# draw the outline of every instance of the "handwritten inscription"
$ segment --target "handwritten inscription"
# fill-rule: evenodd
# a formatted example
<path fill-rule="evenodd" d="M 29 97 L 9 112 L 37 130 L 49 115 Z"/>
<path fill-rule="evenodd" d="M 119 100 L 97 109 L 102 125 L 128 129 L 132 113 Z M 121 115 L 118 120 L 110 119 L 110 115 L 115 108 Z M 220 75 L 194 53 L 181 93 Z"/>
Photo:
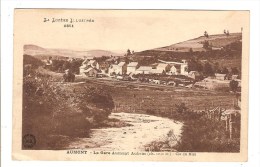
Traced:
<path fill-rule="evenodd" d="M 73 28 L 76 24 L 81 23 L 94 23 L 95 21 L 94 19 L 88 18 L 56 18 L 52 17 L 54 18 L 43 18 L 43 22 L 45 23 L 58 24 L 62 24 L 64 28 Z"/>

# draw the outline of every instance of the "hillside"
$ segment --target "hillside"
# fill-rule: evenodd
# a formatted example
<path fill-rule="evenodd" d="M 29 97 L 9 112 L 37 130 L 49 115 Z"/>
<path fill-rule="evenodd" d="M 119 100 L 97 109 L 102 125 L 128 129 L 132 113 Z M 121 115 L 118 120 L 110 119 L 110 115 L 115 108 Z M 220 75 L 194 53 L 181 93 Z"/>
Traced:
<path fill-rule="evenodd" d="M 142 65 L 147 65 L 152 64 L 158 62 L 158 59 L 169 61 L 182 61 L 180 60 L 185 59 L 188 61 L 195 59 L 202 62 L 206 61 L 213 65 L 218 64 L 222 67 L 226 67 L 230 68 L 235 67 L 241 70 L 242 48 L 242 33 L 233 33 L 228 36 L 221 34 L 215 35 L 211 35 L 207 38 L 203 36 L 178 43 L 168 46 L 137 52 L 130 58 L 133 61 L 138 61 Z M 203 48 L 203 43 L 207 40 L 212 49 L 207 49 Z"/>
<path fill-rule="evenodd" d="M 214 48 L 221 48 L 231 44 L 238 41 L 242 40 L 242 34 L 240 33 L 232 33 L 228 36 L 227 36 L 224 34 L 210 35 L 208 38 L 204 36 L 200 36 L 200 37 L 182 42 L 178 43 L 168 46 L 157 48 L 152 50 L 166 51 L 177 52 L 189 52 L 192 47 L 193 52 L 194 51 L 205 51 L 207 50 L 203 48 L 203 43 L 206 41 L 208 41 L 210 45 Z"/>
<path fill-rule="evenodd" d="M 36 45 L 24 45 L 24 54 L 34 56 L 39 56 L 39 58 L 48 56 L 57 57 L 66 57 L 77 58 L 90 57 L 96 57 L 109 56 L 113 55 L 114 56 L 122 56 L 122 54 L 113 52 L 112 51 L 102 50 L 96 50 L 78 51 L 66 49 L 52 49 L 40 47 Z"/>

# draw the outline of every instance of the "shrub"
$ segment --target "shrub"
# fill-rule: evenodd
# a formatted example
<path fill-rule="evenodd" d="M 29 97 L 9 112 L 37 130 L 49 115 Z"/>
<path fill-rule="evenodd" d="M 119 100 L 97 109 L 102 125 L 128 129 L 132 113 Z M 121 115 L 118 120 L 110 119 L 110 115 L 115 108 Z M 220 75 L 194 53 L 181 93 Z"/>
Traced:
<path fill-rule="evenodd" d="M 181 104 L 177 104 L 175 105 L 176 109 L 176 110 L 178 113 L 182 113 L 186 112 L 188 108 L 185 106 L 185 103 L 179 103 Z"/>
<path fill-rule="evenodd" d="M 229 83 L 230 89 L 231 91 L 236 92 L 238 88 L 238 82 L 234 80 L 230 81 L 230 85 Z"/>

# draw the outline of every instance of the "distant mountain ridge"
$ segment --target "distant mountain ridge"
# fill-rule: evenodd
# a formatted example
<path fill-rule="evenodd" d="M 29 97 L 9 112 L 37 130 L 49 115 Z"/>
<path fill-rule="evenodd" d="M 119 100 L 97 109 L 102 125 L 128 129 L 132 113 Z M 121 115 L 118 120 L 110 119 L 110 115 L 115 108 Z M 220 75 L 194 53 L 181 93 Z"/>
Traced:
<path fill-rule="evenodd" d="M 32 45 L 30 44 L 28 45 L 24 45 L 24 54 L 30 55 L 33 56 L 49 56 L 66 57 L 75 58 L 92 57 L 96 57 L 109 56 L 113 55 L 114 56 L 123 56 L 123 54 L 105 50 L 95 50 L 79 51 L 67 49 L 54 49 L 44 48 L 36 45 Z"/>

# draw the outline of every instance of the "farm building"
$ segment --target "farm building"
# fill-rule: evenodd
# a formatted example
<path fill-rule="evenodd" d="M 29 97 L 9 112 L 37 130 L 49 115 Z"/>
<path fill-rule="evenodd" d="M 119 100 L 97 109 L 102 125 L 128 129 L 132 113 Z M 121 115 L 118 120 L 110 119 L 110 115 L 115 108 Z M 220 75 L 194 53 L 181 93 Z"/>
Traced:
<path fill-rule="evenodd" d="M 152 69 L 152 67 L 148 66 L 141 66 L 136 70 L 135 74 L 150 74 Z"/>
<path fill-rule="evenodd" d="M 138 62 L 132 62 L 128 64 L 127 67 L 127 74 L 133 73 L 133 75 L 138 67 Z"/>

